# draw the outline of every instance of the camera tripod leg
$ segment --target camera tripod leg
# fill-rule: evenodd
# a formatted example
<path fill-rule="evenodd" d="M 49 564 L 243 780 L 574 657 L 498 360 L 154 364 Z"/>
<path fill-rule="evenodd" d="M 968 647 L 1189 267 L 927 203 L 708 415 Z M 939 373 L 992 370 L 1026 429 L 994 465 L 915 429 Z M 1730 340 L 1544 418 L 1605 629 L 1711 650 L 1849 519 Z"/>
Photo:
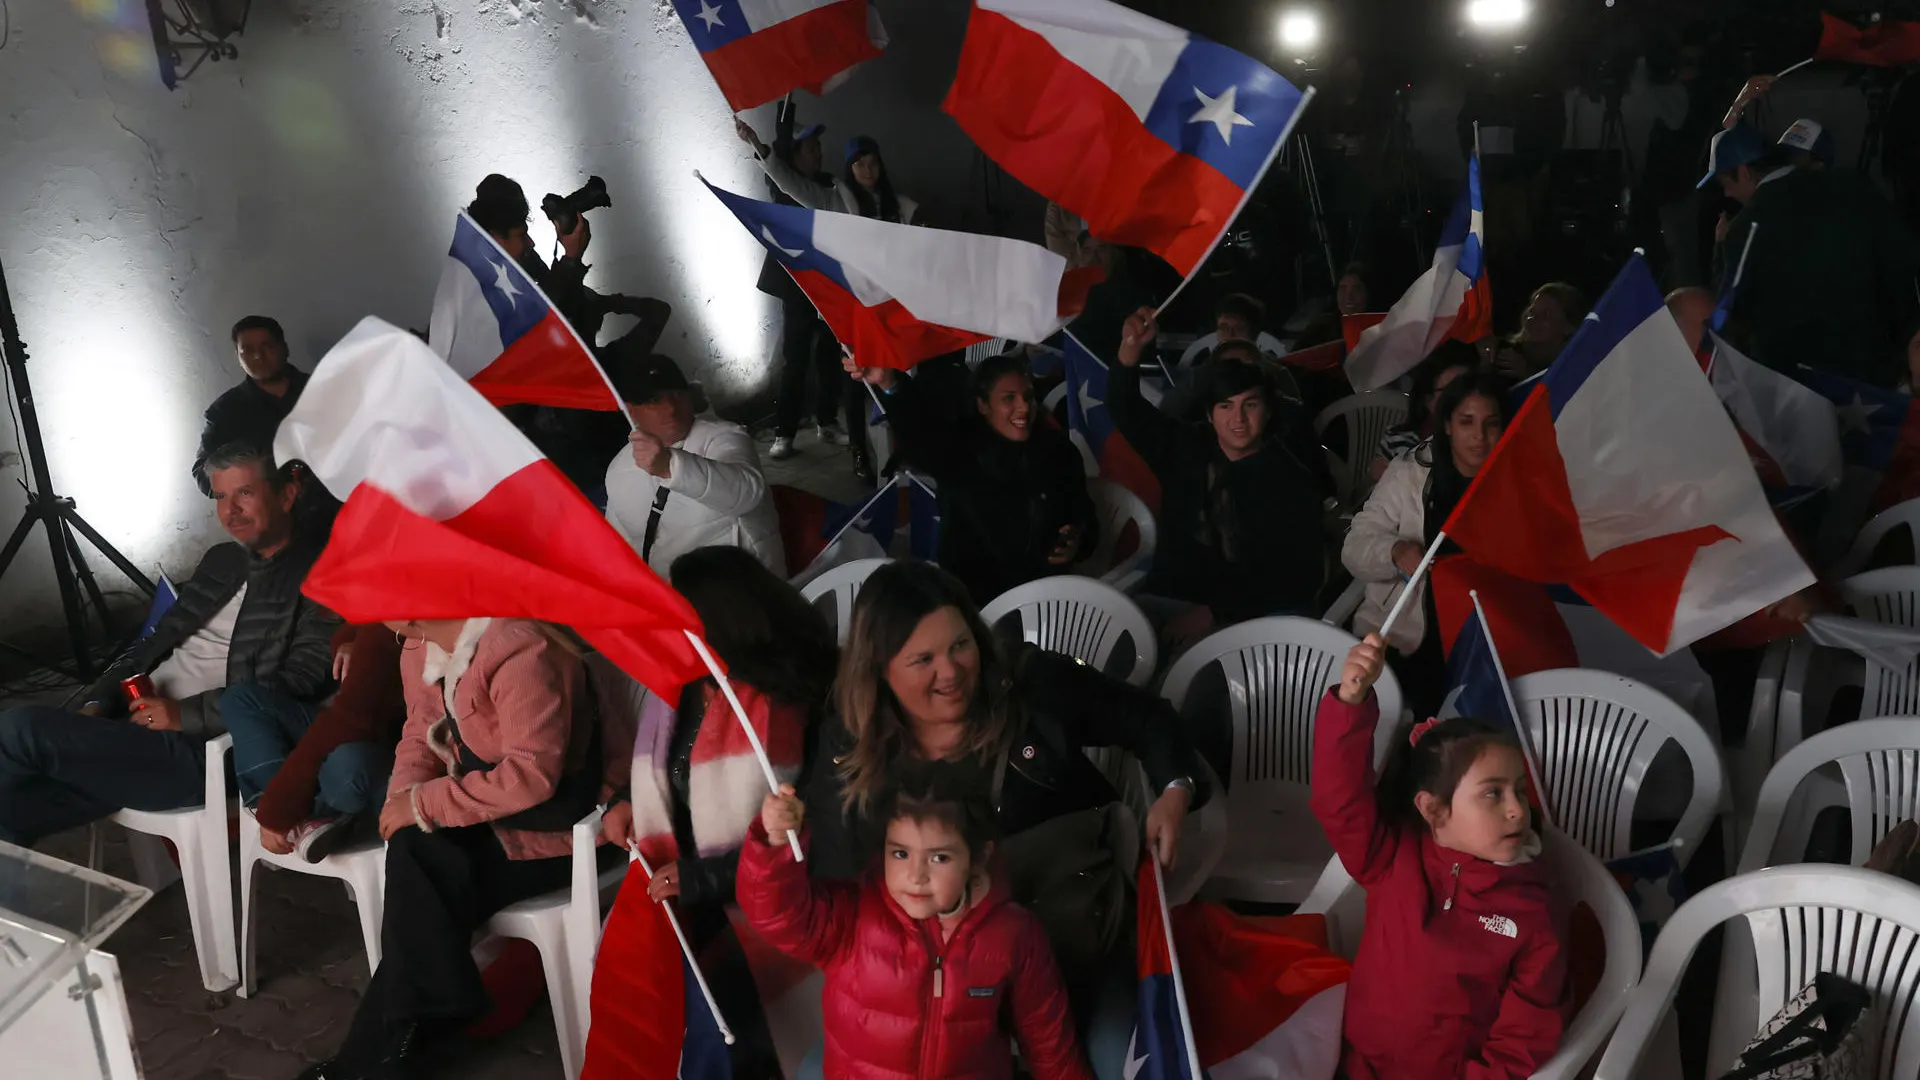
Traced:
<path fill-rule="evenodd" d="M 58 586 L 74 657 L 74 670 L 81 682 L 92 678 L 94 671 L 86 641 L 83 610 L 79 593 L 70 565 L 67 534 L 58 504 L 29 491 L 26 511 L 4 549 L 0 549 L 0 577 L 4 576 L 21 549 L 27 536 L 36 524 L 45 524 L 55 579 Z M 67 669 L 48 664 L 67 674 Z M 36 658 L 35 663 L 47 664 Z"/>
<path fill-rule="evenodd" d="M 68 521 L 63 515 L 60 521 L 61 531 L 68 545 L 70 559 L 78 582 L 97 613 L 103 636 L 111 643 L 115 641 L 107 603 Z"/>

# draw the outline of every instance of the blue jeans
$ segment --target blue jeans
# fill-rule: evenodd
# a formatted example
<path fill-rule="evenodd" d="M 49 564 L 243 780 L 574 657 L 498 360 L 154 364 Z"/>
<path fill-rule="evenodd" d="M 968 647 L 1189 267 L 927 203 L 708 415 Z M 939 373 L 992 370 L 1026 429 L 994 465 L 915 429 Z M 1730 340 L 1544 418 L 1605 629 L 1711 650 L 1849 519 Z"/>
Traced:
<path fill-rule="evenodd" d="M 0 840 L 30 847 L 44 837 L 98 820 L 124 808 L 157 811 L 202 805 L 205 797 L 205 753 L 203 740 L 174 731 L 153 731 L 126 720 L 95 717 L 44 706 L 28 706 L 0 711 Z"/>
<path fill-rule="evenodd" d="M 234 741 L 234 762 L 239 792 L 245 805 L 254 806 L 293 748 L 319 715 L 320 707 L 254 684 L 226 688 L 220 699 L 220 715 Z M 382 801 L 393 762 L 392 749 L 369 742 L 352 742 L 337 747 L 323 760 L 318 775 L 318 789 L 313 814 L 319 816 L 362 813 L 377 808 Z"/>

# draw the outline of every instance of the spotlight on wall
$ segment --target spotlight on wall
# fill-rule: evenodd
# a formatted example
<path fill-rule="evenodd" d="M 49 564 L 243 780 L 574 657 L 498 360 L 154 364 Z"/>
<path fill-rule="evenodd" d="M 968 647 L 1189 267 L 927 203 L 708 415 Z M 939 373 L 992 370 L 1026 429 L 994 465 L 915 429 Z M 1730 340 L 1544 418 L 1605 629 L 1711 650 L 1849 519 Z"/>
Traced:
<path fill-rule="evenodd" d="M 1321 26 L 1319 16 L 1311 10 L 1296 8 L 1282 12 L 1278 24 L 1278 34 L 1281 44 L 1292 57 L 1304 57 L 1315 49 L 1321 42 Z"/>
<path fill-rule="evenodd" d="M 145 0 L 162 81 L 169 90 L 176 89 L 179 82 L 191 76 L 207 60 L 237 59 L 239 49 L 227 39 L 244 32 L 252 0 Z"/>
<path fill-rule="evenodd" d="M 1527 21 L 1530 13 L 1530 7 L 1526 0 L 1471 0 L 1466 6 L 1466 21 L 1476 30 L 1489 33 L 1501 33 L 1515 30 Z"/>

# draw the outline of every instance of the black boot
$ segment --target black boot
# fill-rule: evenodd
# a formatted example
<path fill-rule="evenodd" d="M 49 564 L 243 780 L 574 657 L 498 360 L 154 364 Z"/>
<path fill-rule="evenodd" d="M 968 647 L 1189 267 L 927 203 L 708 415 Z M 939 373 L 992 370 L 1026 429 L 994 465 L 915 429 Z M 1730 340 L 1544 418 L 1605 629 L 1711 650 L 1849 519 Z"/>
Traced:
<path fill-rule="evenodd" d="M 853 453 L 853 471 L 856 478 L 864 484 L 871 486 L 875 481 L 875 474 L 870 456 L 865 449 L 855 449 Z"/>

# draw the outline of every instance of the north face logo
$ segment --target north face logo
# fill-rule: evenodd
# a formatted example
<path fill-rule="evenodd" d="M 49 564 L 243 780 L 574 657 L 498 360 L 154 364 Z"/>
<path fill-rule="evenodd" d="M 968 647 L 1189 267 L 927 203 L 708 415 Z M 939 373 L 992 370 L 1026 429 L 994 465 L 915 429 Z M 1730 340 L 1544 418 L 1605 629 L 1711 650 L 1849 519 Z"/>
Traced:
<path fill-rule="evenodd" d="M 1511 938 L 1517 938 L 1517 926 L 1512 920 L 1506 917 L 1497 915 L 1489 916 L 1479 916 L 1479 920 L 1484 928 L 1490 932 Z"/>

